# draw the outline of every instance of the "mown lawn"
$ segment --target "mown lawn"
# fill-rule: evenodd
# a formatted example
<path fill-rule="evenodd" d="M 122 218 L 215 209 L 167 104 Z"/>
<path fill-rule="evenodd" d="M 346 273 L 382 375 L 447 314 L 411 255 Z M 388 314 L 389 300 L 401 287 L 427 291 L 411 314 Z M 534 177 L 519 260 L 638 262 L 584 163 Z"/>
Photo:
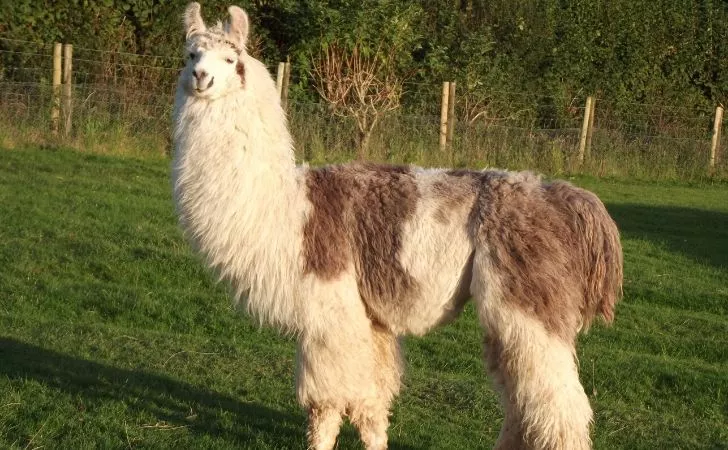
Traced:
<path fill-rule="evenodd" d="M 293 385 L 294 343 L 260 328 L 232 310 L 224 288 L 216 284 L 192 254 L 178 231 L 171 201 L 167 160 L 126 158 L 37 149 L 0 151 L 0 448 L 305 448 L 305 416 L 296 404 Z M 619 305 L 615 327 L 596 326 L 582 338 L 579 353 L 582 380 L 596 412 L 595 448 L 728 448 L 728 186 L 663 184 L 579 178 L 572 181 L 598 192 L 621 227 L 625 252 L 625 300 Z M 481 362 L 481 332 L 470 307 L 461 319 L 425 338 L 406 340 L 408 368 L 405 389 L 394 409 L 390 434 L 392 449 L 449 448 L 489 448 L 497 437 L 502 417 Z M 346 426 L 338 448 L 360 448 L 353 428 Z"/>

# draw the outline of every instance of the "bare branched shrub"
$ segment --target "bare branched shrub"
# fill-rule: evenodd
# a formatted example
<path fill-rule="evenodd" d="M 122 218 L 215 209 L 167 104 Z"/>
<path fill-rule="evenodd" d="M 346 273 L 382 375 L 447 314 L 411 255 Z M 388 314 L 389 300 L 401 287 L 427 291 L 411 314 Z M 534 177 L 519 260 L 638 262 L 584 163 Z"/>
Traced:
<path fill-rule="evenodd" d="M 333 44 L 326 47 L 313 61 L 312 74 L 317 91 L 328 104 L 333 114 L 354 119 L 357 125 L 356 145 L 359 157 L 364 157 L 373 131 L 376 125 L 385 114 L 399 107 L 403 86 L 403 79 L 398 75 L 394 62 L 384 54 L 381 46 L 372 52 L 365 52 L 361 44 L 357 44 L 350 50 L 341 45 Z"/>

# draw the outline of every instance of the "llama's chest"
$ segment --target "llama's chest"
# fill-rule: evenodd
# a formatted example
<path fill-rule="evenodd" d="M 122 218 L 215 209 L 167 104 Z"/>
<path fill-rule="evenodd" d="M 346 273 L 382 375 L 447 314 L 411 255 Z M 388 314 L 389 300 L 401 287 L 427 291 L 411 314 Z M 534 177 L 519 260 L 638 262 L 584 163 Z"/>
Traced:
<path fill-rule="evenodd" d="M 247 311 L 265 323 L 286 329 L 296 329 L 295 321 L 297 316 L 294 286 L 299 275 L 297 255 L 300 251 L 300 239 L 292 232 L 296 227 L 281 213 L 277 213 L 278 208 L 275 202 L 265 202 L 239 193 L 239 198 L 230 198 L 229 194 L 214 198 L 207 198 L 200 192 L 186 191 L 177 196 L 181 223 L 189 240 L 220 279 L 226 281 L 232 288 L 236 303 L 241 302 Z"/>

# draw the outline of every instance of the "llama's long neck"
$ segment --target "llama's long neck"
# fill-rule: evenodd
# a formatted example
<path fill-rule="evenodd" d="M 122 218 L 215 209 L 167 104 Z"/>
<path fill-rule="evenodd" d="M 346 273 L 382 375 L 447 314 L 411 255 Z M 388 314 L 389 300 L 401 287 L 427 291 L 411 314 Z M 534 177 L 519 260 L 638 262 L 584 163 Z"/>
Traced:
<path fill-rule="evenodd" d="M 291 140 L 283 113 L 278 102 L 255 97 L 248 93 L 241 91 L 213 101 L 201 100 L 179 93 L 175 110 L 175 155 L 173 165 L 173 178 L 176 202 L 181 223 L 188 237 L 222 278 L 230 281 L 238 298 L 246 301 L 248 308 L 263 321 L 287 328 L 295 328 L 295 311 L 292 285 L 297 274 L 305 200 L 294 159 Z M 268 94 L 276 95 L 271 84 Z"/>

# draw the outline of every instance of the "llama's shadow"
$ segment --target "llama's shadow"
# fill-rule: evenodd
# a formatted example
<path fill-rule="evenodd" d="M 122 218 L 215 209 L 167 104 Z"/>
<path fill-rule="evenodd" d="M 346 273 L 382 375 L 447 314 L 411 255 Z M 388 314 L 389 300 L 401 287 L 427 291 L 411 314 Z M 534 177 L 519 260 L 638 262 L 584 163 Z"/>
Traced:
<path fill-rule="evenodd" d="M 648 240 L 664 246 L 669 250 L 681 254 L 700 263 L 711 265 L 717 268 L 728 268 L 728 213 L 683 207 L 659 206 L 652 206 L 636 204 L 608 204 L 607 208 L 617 224 L 623 236 Z"/>
<path fill-rule="evenodd" d="M 0 375 L 11 379 L 33 379 L 47 386 L 70 394 L 84 401 L 122 400 L 130 409 L 142 410 L 169 424 L 186 426 L 191 432 L 211 435 L 245 447 L 259 441 L 260 434 L 268 435 L 265 440 L 287 445 L 300 442 L 303 449 L 305 438 L 305 418 L 303 414 L 294 415 L 279 411 L 257 404 L 243 402 L 235 398 L 163 376 L 143 371 L 118 368 L 74 357 L 9 338 L 0 338 Z M 245 424 L 250 434 L 236 433 L 223 425 L 220 415 L 220 410 L 234 414 L 238 423 Z M 184 409 L 184 405 L 194 405 L 196 417 L 189 421 L 190 411 Z"/>
<path fill-rule="evenodd" d="M 12 380 L 31 379 L 51 388 L 68 393 L 84 401 L 122 400 L 130 409 L 142 410 L 172 425 L 185 425 L 192 433 L 205 434 L 224 439 L 234 446 L 245 448 L 253 448 L 261 443 L 261 438 L 278 448 L 305 448 L 305 417 L 303 413 L 293 414 L 275 410 L 259 404 L 247 403 L 235 398 L 161 375 L 138 370 L 123 369 L 96 362 L 85 360 L 6 337 L 0 337 L 0 375 Z M 342 430 L 339 448 L 361 448 L 356 433 L 350 425 Z M 247 432 L 236 433 L 225 426 L 220 411 L 234 414 L 237 423 L 244 424 Z M 390 449 L 409 450 L 408 446 L 392 442 Z M 189 421 L 190 411 L 183 405 L 194 405 L 195 420 Z"/>

